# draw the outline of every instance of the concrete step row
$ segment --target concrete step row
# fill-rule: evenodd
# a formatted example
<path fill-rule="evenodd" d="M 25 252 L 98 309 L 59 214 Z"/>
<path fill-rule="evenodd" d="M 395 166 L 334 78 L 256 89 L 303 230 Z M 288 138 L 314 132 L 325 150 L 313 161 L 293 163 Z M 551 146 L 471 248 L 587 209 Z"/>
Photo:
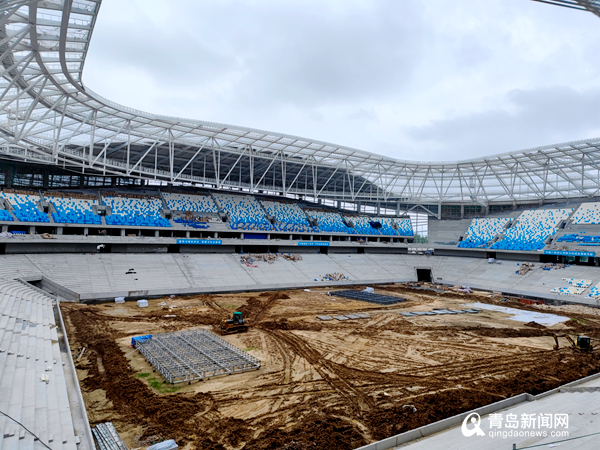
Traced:
<path fill-rule="evenodd" d="M 54 450 L 73 450 L 77 448 L 78 439 L 75 435 L 70 407 L 51 298 L 19 282 L 0 280 L 0 410 L 13 419 L 0 415 L 0 450 L 12 450 L 31 449 L 43 446 L 34 442 L 39 439 Z"/>

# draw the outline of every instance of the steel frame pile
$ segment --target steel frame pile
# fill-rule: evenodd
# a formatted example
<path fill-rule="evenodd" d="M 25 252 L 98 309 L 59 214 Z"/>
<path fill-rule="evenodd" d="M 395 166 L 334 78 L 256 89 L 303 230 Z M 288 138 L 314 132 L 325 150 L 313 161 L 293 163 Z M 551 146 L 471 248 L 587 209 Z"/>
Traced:
<path fill-rule="evenodd" d="M 256 370 L 260 368 L 260 360 L 217 336 L 213 333 L 204 329 L 197 329 L 153 335 L 152 339 L 136 344 L 136 347 L 149 363 L 157 369 L 169 383 L 174 384 L 184 382 L 207 379 L 217 376 Z"/>
<path fill-rule="evenodd" d="M 385 295 L 363 292 L 364 291 L 348 290 L 343 290 L 341 291 L 334 291 L 328 292 L 328 295 L 341 297 L 356 300 L 372 303 L 384 305 L 389 305 L 404 302 L 406 298 Z"/>
<path fill-rule="evenodd" d="M 129 450 L 116 430 L 112 422 L 98 424 L 92 431 L 97 443 L 99 450 Z"/>

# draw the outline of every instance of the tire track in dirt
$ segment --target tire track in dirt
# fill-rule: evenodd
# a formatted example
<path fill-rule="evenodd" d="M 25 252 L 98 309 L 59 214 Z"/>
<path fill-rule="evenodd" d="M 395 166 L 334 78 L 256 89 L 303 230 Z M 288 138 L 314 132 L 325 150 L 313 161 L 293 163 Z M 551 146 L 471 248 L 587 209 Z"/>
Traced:
<path fill-rule="evenodd" d="M 356 410 L 359 415 L 363 412 L 369 411 L 375 406 L 374 401 L 346 380 L 341 374 L 336 371 L 335 365 L 326 360 L 321 354 L 300 338 L 292 333 L 285 333 L 278 330 L 268 332 L 273 336 L 283 341 L 297 354 L 307 360 L 325 381 L 343 397 L 349 401 L 352 408 Z"/>

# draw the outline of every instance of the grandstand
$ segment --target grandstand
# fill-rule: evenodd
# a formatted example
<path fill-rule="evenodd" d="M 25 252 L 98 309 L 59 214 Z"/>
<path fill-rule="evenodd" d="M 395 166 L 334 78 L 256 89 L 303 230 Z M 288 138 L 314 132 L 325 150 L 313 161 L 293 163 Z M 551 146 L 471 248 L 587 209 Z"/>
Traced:
<path fill-rule="evenodd" d="M 52 203 L 56 212 L 52 212 L 52 217 L 55 223 L 86 224 L 94 224 L 98 225 L 102 224 L 101 217 L 94 213 L 93 207 L 97 205 L 97 200 L 92 198 L 83 199 L 77 198 L 50 196 L 44 196 L 45 200 Z"/>
<path fill-rule="evenodd" d="M 319 229 L 325 232 L 337 233 L 356 234 L 356 230 L 349 226 L 347 224 L 343 218 L 339 213 L 312 210 L 308 210 L 307 213 L 311 218 L 317 221 Z"/>
<path fill-rule="evenodd" d="M 217 213 L 219 212 L 217 207 L 210 195 L 192 195 L 173 193 L 164 193 L 163 197 L 166 203 L 167 209 L 174 211 L 206 213 Z"/>
<path fill-rule="evenodd" d="M 572 217 L 571 222 L 576 225 L 583 224 L 600 224 L 600 203 L 582 203 Z"/>
<path fill-rule="evenodd" d="M 39 205 L 40 199 L 38 195 L 32 194 L 25 194 L 21 195 L 9 192 L 0 192 L 0 197 L 6 200 L 11 205 L 13 213 L 18 220 L 22 222 L 40 222 L 38 223 L 51 222 L 47 214 L 40 210 Z"/>
<path fill-rule="evenodd" d="M 260 405 L 274 418 L 292 403 L 304 378 L 319 374 L 312 387 L 327 399 L 342 391 L 344 403 L 324 412 L 333 417 L 350 405 L 352 419 L 335 430 L 356 426 L 371 441 L 387 435 L 370 433 L 369 425 L 397 419 L 364 421 L 365 416 L 381 409 L 404 371 L 437 382 L 439 370 L 464 364 L 443 359 L 424 372 L 422 361 L 448 357 L 450 346 L 421 355 L 420 347 L 398 343 L 401 353 L 386 355 L 388 360 L 418 359 L 420 368 L 351 367 L 350 357 L 330 354 L 352 341 L 362 356 L 384 347 L 401 326 L 417 336 L 416 314 L 382 309 L 372 312 L 375 320 L 362 322 L 351 312 L 365 305 L 326 299 L 330 286 L 388 285 L 381 290 L 434 291 L 427 301 L 448 309 L 446 290 L 451 290 L 455 307 L 466 308 L 468 291 L 475 288 L 478 301 L 513 300 L 518 303 L 582 308 L 585 315 L 600 299 L 600 181 L 600 139 L 587 139 L 461 161 L 433 162 L 405 161 L 313 139 L 236 126 L 152 114 L 119 105 L 98 95 L 82 83 L 82 72 L 101 1 L 9 1 L 1 2 L 3 54 L 0 82 L 0 254 L 0 413 L 0 450 L 42 447 L 87 450 L 94 448 L 77 377 L 86 371 L 87 389 L 112 370 L 116 383 L 147 387 L 152 395 L 165 393 L 161 381 L 144 381 L 151 373 L 130 374 L 129 348 L 111 338 L 101 343 L 116 346 L 115 359 L 103 357 L 101 349 L 75 369 L 73 353 L 61 315 L 60 302 L 107 302 L 123 297 L 128 303 L 114 314 L 137 326 L 135 333 L 181 326 L 213 327 L 234 309 L 243 309 L 257 325 L 250 337 L 234 337 L 249 353 L 258 344 L 271 360 L 264 378 L 278 391 L 276 402 Z M 489 324 L 482 313 L 459 339 L 470 354 L 482 351 L 479 343 Z M 513 333 L 522 344 L 513 353 L 523 359 L 530 337 L 536 352 L 546 348 L 544 329 L 531 324 L 530 328 Z M 267 310 L 288 300 L 279 290 L 296 290 L 305 297 L 283 320 L 273 321 Z M 348 307 L 348 316 L 321 323 L 305 304 L 324 312 Z M 158 298 L 147 320 L 140 320 L 132 300 Z M 556 4 L 599 13 L 597 2 L 552 0 Z M 224 431 L 216 414 L 193 410 L 194 421 L 210 417 L 212 428 Z M 242 419 L 235 417 L 240 439 L 255 434 Z M 425 342 L 441 323 L 431 318 L 419 339 Z M 103 316 L 82 304 L 87 323 Z M 148 418 L 136 408 L 136 420 L 145 433 Z M 397 391 L 418 399 L 421 394 L 412 386 Z M 350 338 L 334 342 L 332 336 L 352 328 Z M 348 377 L 374 372 L 363 385 Z M 187 413 L 192 403 L 172 392 Z M 370 388 L 384 376 L 387 391 Z M 192 402 L 199 406 L 210 394 L 205 390 Z M 552 376 L 537 382 L 536 390 L 550 385 Z M 319 335 L 312 345 L 302 346 L 307 335 Z M 250 393 L 256 380 L 247 378 L 243 388 Z M 199 437 L 185 436 L 185 444 L 197 445 Z M 178 417 L 177 411 L 167 412 L 168 425 Z M 231 403 L 218 414 L 230 419 Z M 231 439 L 224 447 L 239 447 L 242 441 Z M 186 295 L 211 294 L 200 302 Z M 427 302 L 411 303 L 417 314 Z M 526 382 L 528 367 L 522 367 L 518 375 Z M 396 411 L 393 417 L 403 417 L 413 409 Z M 291 348 L 298 352 L 291 358 L 281 357 Z M 471 385 L 467 390 L 483 393 L 483 387 Z M 386 449 L 386 442 L 372 443 L 376 449 Z M 572 367 L 591 367 L 577 359 Z M 161 398 L 160 406 L 168 404 L 170 393 Z M 504 369 L 519 361 L 507 358 Z M 87 405 L 104 403 L 86 397 Z M 524 261 L 534 266 L 522 272 Z M 187 310 L 193 302 L 198 314 Z M 251 298 L 250 292 L 268 291 Z M 364 327 L 370 336 L 358 336 Z M 101 391 L 112 383 L 95 386 Z"/>
<path fill-rule="evenodd" d="M 503 232 L 510 219 L 506 218 L 484 218 L 482 219 L 474 219 L 469 226 L 465 240 L 464 240 L 459 243 L 459 247 L 464 248 L 471 248 L 488 247 L 488 243 L 491 241 Z"/>
<path fill-rule="evenodd" d="M 493 244 L 490 248 L 494 249 L 521 250 L 539 250 L 543 248 L 548 238 L 555 234 L 557 230 L 556 227 L 563 221 L 569 218 L 573 210 L 551 209 L 544 209 L 540 210 L 529 210 L 525 211 L 518 217 L 516 225 L 510 228 L 506 231 L 505 236 Z"/>
<path fill-rule="evenodd" d="M 313 227 L 308 221 L 306 214 L 297 203 L 282 203 L 263 200 L 261 202 L 267 213 L 275 219 L 277 223 L 273 230 L 278 231 L 283 231 L 300 233 L 311 232 L 319 232 L 318 227 Z"/>
<path fill-rule="evenodd" d="M 374 223 L 372 219 L 368 217 L 358 216 L 353 217 L 346 217 L 346 221 L 349 222 L 351 221 L 357 234 L 380 235 L 378 229 L 373 226 Z"/>
<path fill-rule="evenodd" d="M 103 196 L 103 204 L 109 207 L 111 212 L 106 218 L 106 225 L 142 226 L 165 227 L 170 227 L 171 223 L 160 214 L 163 209 L 162 199 L 149 197 L 145 198 L 136 198 L 116 196 Z"/>
<path fill-rule="evenodd" d="M 246 196 L 222 194 L 217 194 L 215 198 L 221 210 L 228 215 L 230 227 L 234 229 L 267 231 L 272 229 L 271 224 L 267 221 L 264 209 L 258 201 L 252 196 Z"/>

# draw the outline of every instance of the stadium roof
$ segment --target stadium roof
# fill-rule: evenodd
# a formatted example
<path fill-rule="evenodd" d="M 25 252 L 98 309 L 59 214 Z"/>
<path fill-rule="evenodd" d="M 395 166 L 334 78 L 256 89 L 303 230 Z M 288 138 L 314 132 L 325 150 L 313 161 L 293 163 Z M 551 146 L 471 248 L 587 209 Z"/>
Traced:
<path fill-rule="evenodd" d="M 88 47 L 101 4 L 101 0 L 0 0 L 0 76 L 0 158 L 32 162 L 69 168 L 79 173 L 111 175 L 213 186 L 217 188 L 237 188 L 344 201 L 387 204 L 397 203 L 426 205 L 459 203 L 488 205 L 496 203 L 537 202 L 596 196 L 600 194 L 600 138 L 540 147 L 469 160 L 432 163 L 400 160 L 330 143 L 284 134 L 217 123 L 151 114 L 123 106 L 104 98 L 85 87 L 81 80 Z M 593 0 L 548 0 L 552 3 L 598 12 L 600 2 Z"/>

